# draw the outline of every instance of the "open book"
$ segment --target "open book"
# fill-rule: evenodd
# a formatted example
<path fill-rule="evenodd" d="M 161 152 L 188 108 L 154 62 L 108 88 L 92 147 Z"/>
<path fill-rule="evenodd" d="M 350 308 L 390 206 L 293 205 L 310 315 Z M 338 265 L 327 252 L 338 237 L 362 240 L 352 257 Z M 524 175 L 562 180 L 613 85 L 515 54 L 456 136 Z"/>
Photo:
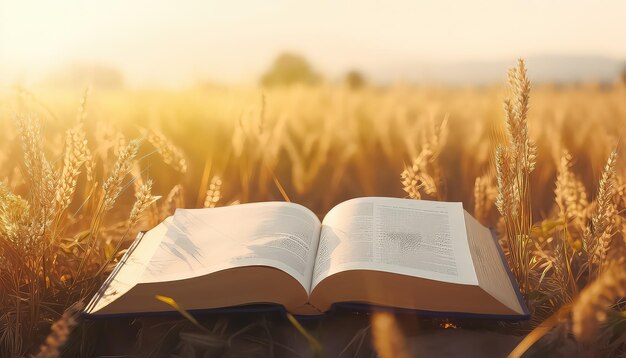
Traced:
<path fill-rule="evenodd" d="M 468 214 L 459 203 L 375 197 L 350 199 L 335 206 L 321 222 L 313 212 L 298 204 L 283 202 L 266 202 L 207 209 L 178 209 L 175 214 L 137 239 L 84 311 L 87 316 L 133 315 L 151 312 L 173 311 L 172 307 L 154 298 L 156 294 L 171 297 L 187 310 L 202 310 L 259 304 L 279 304 L 295 315 L 323 314 L 335 304 L 360 304 L 441 313 L 489 316 L 513 319 L 526 317 L 528 312 L 500 249 L 491 232 Z"/>

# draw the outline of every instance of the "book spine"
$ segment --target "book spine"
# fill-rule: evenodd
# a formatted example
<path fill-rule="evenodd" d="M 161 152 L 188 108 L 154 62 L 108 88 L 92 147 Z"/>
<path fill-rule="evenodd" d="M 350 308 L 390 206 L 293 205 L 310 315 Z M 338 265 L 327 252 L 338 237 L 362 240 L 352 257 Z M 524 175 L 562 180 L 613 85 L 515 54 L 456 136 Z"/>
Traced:
<path fill-rule="evenodd" d="M 108 277 L 103 283 L 97 292 L 85 308 L 83 313 L 88 314 L 95 306 L 102 297 L 106 291 L 109 285 L 118 273 L 127 260 L 143 238 L 146 232 L 141 230 L 131 245 L 127 250 L 120 261 L 116 266 Z"/>

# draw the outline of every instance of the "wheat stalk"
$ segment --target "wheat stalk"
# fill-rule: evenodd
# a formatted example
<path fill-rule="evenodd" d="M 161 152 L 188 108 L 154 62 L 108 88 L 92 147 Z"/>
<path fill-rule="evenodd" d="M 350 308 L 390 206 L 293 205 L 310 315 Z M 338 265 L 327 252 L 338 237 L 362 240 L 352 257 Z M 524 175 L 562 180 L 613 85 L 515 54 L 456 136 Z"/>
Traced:
<path fill-rule="evenodd" d="M 511 261 L 512 269 L 520 283 L 520 287 L 523 292 L 530 292 L 531 252 L 532 209 L 530 198 L 530 173 L 535 169 L 536 151 L 534 143 L 530 140 L 527 120 L 530 96 L 530 86 L 524 61 L 520 59 L 516 67 L 509 70 L 509 83 L 513 98 L 504 100 L 506 133 L 507 143 L 496 148 L 496 167 L 498 190 L 496 205 L 505 221 L 508 248 L 507 252 Z"/>

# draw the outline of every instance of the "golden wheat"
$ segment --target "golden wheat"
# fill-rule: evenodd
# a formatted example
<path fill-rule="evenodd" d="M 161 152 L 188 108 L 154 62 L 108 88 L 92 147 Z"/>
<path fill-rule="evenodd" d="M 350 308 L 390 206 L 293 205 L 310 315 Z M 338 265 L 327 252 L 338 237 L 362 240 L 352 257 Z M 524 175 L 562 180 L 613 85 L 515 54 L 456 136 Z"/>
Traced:
<path fill-rule="evenodd" d="M 154 130 L 150 130 L 142 128 L 140 130 L 142 134 L 155 148 L 162 158 L 165 163 L 171 166 L 178 171 L 182 173 L 187 172 L 187 161 L 181 149 L 178 148 L 161 133 Z"/>
<path fill-rule="evenodd" d="M 559 163 L 558 171 L 556 180 L 555 197 L 555 201 L 558 207 L 560 219 L 564 222 L 572 220 L 582 229 L 587 215 L 586 211 L 589 205 L 586 190 L 584 185 L 581 181 L 571 170 L 572 155 L 568 152 L 564 151 Z"/>
<path fill-rule="evenodd" d="M 129 230 L 135 226 L 139 220 L 142 213 L 151 205 L 161 197 L 151 195 L 152 185 L 152 180 L 148 180 L 147 182 L 143 184 L 137 189 L 135 194 L 136 200 L 131 210 L 128 222 L 128 226 Z"/>
<path fill-rule="evenodd" d="M 59 182 L 59 186 L 56 195 L 56 203 L 60 212 L 66 209 L 69 205 L 77 185 L 77 180 L 81 167 L 89 158 L 85 150 L 87 141 L 82 125 L 80 124 L 66 132 L 66 142 L 65 153 L 63 161 L 63 167 Z"/>
<path fill-rule="evenodd" d="M 402 196 L 473 203 L 475 216 L 487 225 L 498 227 L 508 260 L 526 296 L 533 315 L 528 330 L 576 300 L 580 291 L 611 269 L 623 254 L 626 183 L 619 174 L 622 165 L 610 157 L 598 184 L 588 168 L 605 157 L 626 130 L 621 124 L 626 116 L 623 86 L 532 86 L 532 96 L 525 63 L 521 61 L 510 72 L 503 116 L 499 98 L 504 92 L 499 88 L 472 90 L 413 87 L 400 84 L 382 88 L 364 86 L 359 92 L 331 85 L 266 89 L 259 104 L 259 90 L 246 88 L 185 90 L 181 93 L 132 91 L 84 93 L 76 115 L 75 94 L 47 95 L 50 106 L 20 88 L 16 126 L 2 120 L 13 112 L 0 109 L 0 168 L 0 356 L 27 356 L 39 347 L 35 330 L 58 318 L 66 305 L 94 292 L 133 237 L 129 225 L 150 227 L 193 199 L 194 207 L 286 199 L 305 204 L 321 216 L 340 201 L 357 196 Z M 153 110 L 158 114 L 149 129 L 139 130 L 151 148 L 140 154 L 131 140 Z M 154 151 L 175 171 L 150 163 L 150 171 L 138 167 Z M 139 210 L 155 196 L 153 192 L 168 193 L 155 214 L 155 205 Z M 603 337 L 614 337 L 612 328 L 600 326 Z M 24 163 L 15 159 L 22 142 Z M 186 140 L 176 143 L 167 138 L 171 133 Z M 135 184 L 135 199 L 123 189 Z M 586 188 L 598 187 L 593 201 Z M 61 135 L 69 127 L 76 140 Z M 220 172 L 221 187 L 210 174 Z M 157 179 L 148 191 L 149 176 Z M 534 139 L 542 155 L 536 158 Z M 14 103 L 10 96 L 0 96 L 7 103 Z M 621 337 L 610 341 L 619 348 Z M 91 103 L 103 105 L 92 112 Z M 87 93 L 91 114 L 87 116 Z M 622 324 L 626 319 L 611 315 Z M 204 169 L 191 163 L 205 163 Z"/>
<path fill-rule="evenodd" d="M 443 189 L 444 182 L 437 160 L 446 142 L 448 133 L 447 126 L 448 118 L 446 117 L 438 127 L 434 123 L 431 118 L 429 122 L 430 135 L 423 135 L 423 146 L 418 156 L 413 159 L 411 165 L 405 165 L 405 169 L 401 174 L 401 181 L 403 185 L 403 190 L 413 199 L 422 199 L 422 192 L 431 197 L 440 200 L 445 199 L 445 193 Z"/>
<path fill-rule="evenodd" d="M 218 203 L 221 198 L 221 191 L 222 181 L 219 176 L 214 176 L 211 180 L 209 187 L 207 191 L 203 207 L 206 208 L 212 208 L 216 207 Z"/>
<path fill-rule="evenodd" d="M 613 150 L 609 156 L 605 165 L 598 185 L 598 189 L 595 201 L 595 206 L 591 220 L 591 227 L 586 231 L 585 240 L 587 249 L 593 260 L 599 267 L 599 271 L 601 271 L 605 260 L 608 247 L 613 236 L 614 217 L 617 209 L 614 202 L 615 188 L 615 167 L 617 159 L 617 151 Z"/>
<path fill-rule="evenodd" d="M 475 180 L 473 195 L 474 193 L 474 217 L 479 221 L 484 223 L 487 222 L 489 216 L 495 204 L 498 191 L 493 182 L 494 180 L 492 175 L 487 174 L 477 177 Z"/>
<path fill-rule="evenodd" d="M 133 164 L 133 160 L 137 154 L 139 146 L 139 140 L 133 140 L 119 150 L 119 154 L 109 178 L 105 181 L 102 188 L 104 193 L 103 198 L 103 207 L 105 211 L 113 208 L 114 204 L 122 190 L 122 183 L 124 179 L 131 170 Z"/>
<path fill-rule="evenodd" d="M 536 161 L 535 146 L 529 136 L 528 123 L 528 114 L 530 94 L 530 82 L 527 77 L 525 62 L 520 59 L 517 66 L 509 70 L 509 83 L 513 98 L 505 100 L 505 120 L 507 139 L 506 144 L 498 146 L 496 153 L 496 169 L 499 195 L 496 200 L 496 204 L 505 221 L 507 244 L 507 252 L 511 259 L 512 269 L 519 281 L 521 290 L 526 293 L 532 290 L 530 279 L 531 273 L 531 246 L 532 214 L 530 180 L 530 173 L 534 170 Z"/>

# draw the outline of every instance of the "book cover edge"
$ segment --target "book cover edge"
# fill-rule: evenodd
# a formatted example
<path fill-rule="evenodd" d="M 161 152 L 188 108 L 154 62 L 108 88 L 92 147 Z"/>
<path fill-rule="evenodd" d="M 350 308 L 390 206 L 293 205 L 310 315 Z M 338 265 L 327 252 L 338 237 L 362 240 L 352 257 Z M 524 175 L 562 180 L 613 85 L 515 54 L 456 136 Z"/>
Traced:
<path fill-rule="evenodd" d="M 93 317 L 99 315 L 94 315 L 88 312 L 98 303 L 106 289 L 118 273 L 121 268 L 146 234 L 146 231 L 140 231 L 137 236 L 124 255 L 120 261 L 115 267 L 111 273 L 103 283 L 86 306 L 80 316 L 87 317 Z"/>
<path fill-rule="evenodd" d="M 525 300 L 519 288 L 519 286 L 515 277 L 511 270 L 505 255 L 499 242 L 497 232 L 495 228 L 489 228 L 493 239 L 496 245 L 497 250 L 500 256 L 500 258 L 514 290 L 518 300 L 524 313 L 523 318 L 527 320 L 530 319 L 530 312 L 527 305 Z"/>

